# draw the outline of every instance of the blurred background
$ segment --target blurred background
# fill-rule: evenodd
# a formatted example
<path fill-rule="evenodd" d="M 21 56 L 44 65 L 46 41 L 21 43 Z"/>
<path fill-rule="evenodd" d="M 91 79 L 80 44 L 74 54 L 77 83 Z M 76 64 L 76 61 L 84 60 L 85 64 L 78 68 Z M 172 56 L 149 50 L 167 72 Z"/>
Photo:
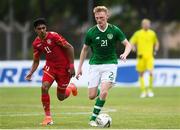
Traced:
<path fill-rule="evenodd" d="M 25 76 L 29 71 L 32 64 L 32 43 L 36 35 L 32 24 L 34 20 L 39 17 L 45 17 L 48 23 L 48 30 L 57 32 L 64 36 L 75 48 L 75 68 L 79 63 L 79 56 L 83 44 L 85 34 L 89 27 L 93 26 L 95 23 L 92 10 L 96 5 L 104 5 L 108 7 L 111 13 L 109 23 L 113 24 L 121 28 L 128 40 L 136 30 L 140 28 L 140 23 L 143 18 L 149 18 L 152 22 L 152 27 L 157 33 L 160 44 L 160 49 L 156 56 L 154 75 L 154 79 L 155 93 L 155 98 L 147 99 L 139 99 L 140 88 L 132 88 L 139 86 L 138 78 L 138 74 L 135 69 L 136 62 L 135 58 L 136 54 L 131 52 L 126 63 L 119 61 L 116 80 L 117 86 L 111 90 L 104 111 L 109 114 L 113 119 L 112 129 L 180 129 L 180 52 L 180 0 L 0 0 L 0 129 L 45 129 L 40 124 L 44 115 L 40 101 L 40 91 L 41 81 L 43 73 L 42 70 L 45 60 L 41 60 L 41 64 L 33 75 L 31 82 L 25 80 Z M 79 94 L 76 98 L 72 98 L 60 104 L 56 97 L 56 88 L 51 88 L 51 104 L 53 118 L 55 121 L 55 125 L 45 128 L 56 129 L 93 129 L 87 126 L 88 117 L 92 111 L 93 102 L 87 101 L 87 90 L 79 87 L 87 87 L 89 76 L 88 65 L 88 59 L 83 63 L 83 75 L 80 80 L 74 81 L 78 88 Z M 124 50 L 124 46 L 120 43 L 117 49 L 118 56 Z M 145 75 L 145 83 L 148 84 L 149 80 L 147 75 Z M 122 88 L 128 87 L 132 89 Z"/>
<path fill-rule="evenodd" d="M 157 58 L 180 58 L 180 7 L 179 9 L 180 1 L 178 0 L 102 0 L 58 0 L 1 0 L 0 3 L 0 60 L 27 60 L 32 59 L 32 42 L 36 35 L 34 32 L 32 24 L 34 19 L 41 17 L 46 17 L 48 24 L 48 31 L 55 31 L 61 34 L 74 46 L 75 50 L 75 58 L 78 59 L 84 39 L 84 35 L 88 28 L 95 24 L 95 23 L 92 11 L 94 6 L 101 5 L 105 5 L 110 9 L 111 15 L 109 22 L 116 25 L 122 29 L 128 39 L 129 39 L 136 30 L 140 28 L 140 23 L 143 18 L 149 18 L 152 22 L 152 27 L 157 33 L 160 43 L 160 50 L 158 54 L 157 53 Z M 124 48 L 121 44 L 116 51 L 120 54 Z M 135 58 L 136 54 L 132 52 L 128 58 Z"/>

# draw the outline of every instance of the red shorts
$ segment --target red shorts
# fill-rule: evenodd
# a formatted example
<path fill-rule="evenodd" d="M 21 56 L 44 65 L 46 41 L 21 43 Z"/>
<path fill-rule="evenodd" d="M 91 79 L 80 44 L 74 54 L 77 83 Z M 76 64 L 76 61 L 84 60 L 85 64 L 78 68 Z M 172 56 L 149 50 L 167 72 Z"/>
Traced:
<path fill-rule="evenodd" d="M 52 84 L 54 81 L 54 80 L 56 81 L 58 86 L 57 89 L 59 92 L 64 93 L 70 81 L 70 72 L 69 74 L 68 69 L 62 68 L 55 68 L 45 65 L 43 69 L 43 75 L 42 79 L 43 83 L 45 81 L 47 81 Z"/>

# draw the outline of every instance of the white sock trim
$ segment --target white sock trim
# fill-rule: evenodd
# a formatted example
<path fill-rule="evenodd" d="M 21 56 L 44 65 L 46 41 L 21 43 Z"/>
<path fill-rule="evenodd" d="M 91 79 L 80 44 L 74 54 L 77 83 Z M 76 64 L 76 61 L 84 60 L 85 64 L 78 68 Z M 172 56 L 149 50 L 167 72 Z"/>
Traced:
<path fill-rule="evenodd" d="M 101 110 L 102 107 L 96 106 L 95 104 L 94 108 L 97 109 Z"/>
<path fill-rule="evenodd" d="M 94 114 L 93 112 L 92 116 L 97 117 L 97 114 Z"/>

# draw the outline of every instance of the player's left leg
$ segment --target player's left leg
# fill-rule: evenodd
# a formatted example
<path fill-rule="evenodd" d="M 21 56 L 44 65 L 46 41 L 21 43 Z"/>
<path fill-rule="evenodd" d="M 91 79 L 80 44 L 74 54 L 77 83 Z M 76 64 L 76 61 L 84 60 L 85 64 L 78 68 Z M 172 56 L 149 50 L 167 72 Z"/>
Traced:
<path fill-rule="evenodd" d="M 149 73 L 149 84 L 147 94 L 148 97 L 153 97 L 154 96 L 153 87 L 153 70 L 150 70 Z"/>
<path fill-rule="evenodd" d="M 98 85 L 94 87 L 89 87 L 88 90 L 88 95 L 90 100 L 92 100 L 99 96 L 100 92 L 99 88 L 98 90 Z M 95 120 L 97 116 L 95 112 L 93 111 L 92 115 L 90 119 L 89 125 L 95 127 L 97 126 L 97 122 L 96 124 Z"/>
<path fill-rule="evenodd" d="M 57 91 L 57 98 L 61 101 L 62 101 L 69 97 L 72 92 L 73 97 L 74 96 L 77 96 L 78 93 L 77 88 L 75 85 L 76 84 L 70 83 L 69 85 L 67 84 L 58 84 Z"/>
<path fill-rule="evenodd" d="M 68 71 L 64 70 L 62 70 L 62 69 L 58 71 L 56 77 L 56 79 L 55 79 L 58 85 L 57 88 L 57 98 L 61 101 L 62 101 L 69 97 L 72 91 L 73 96 L 76 96 L 78 92 L 77 91 L 77 87 L 74 85 L 76 84 L 70 83 L 69 84 L 70 80 L 70 76 Z"/>
<path fill-rule="evenodd" d="M 154 62 L 154 58 L 152 57 L 148 59 L 147 64 L 147 69 L 149 72 L 149 81 L 148 92 L 147 93 L 148 97 L 153 97 L 154 96 L 153 89 L 153 76 Z"/>
<path fill-rule="evenodd" d="M 98 88 L 100 80 L 100 68 L 99 66 L 101 65 L 90 65 L 88 82 L 88 96 L 90 100 L 94 100 L 95 98 L 99 96 L 100 90 Z M 89 125 L 95 127 L 97 126 L 97 122 L 96 124 L 95 120 L 97 116 L 95 112 L 94 114 L 94 110 L 90 119 Z"/>

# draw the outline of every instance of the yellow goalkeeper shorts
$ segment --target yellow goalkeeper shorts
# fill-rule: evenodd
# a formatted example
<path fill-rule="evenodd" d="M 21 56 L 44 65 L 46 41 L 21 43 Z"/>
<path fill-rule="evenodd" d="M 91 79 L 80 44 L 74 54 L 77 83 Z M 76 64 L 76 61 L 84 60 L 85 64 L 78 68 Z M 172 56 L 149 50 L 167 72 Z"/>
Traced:
<path fill-rule="evenodd" d="M 147 70 L 153 70 L 154 66 L 154 57 L 152 56 L 148 56 L 138 55 L 137 60 L 136 70 L 139 72 L 143 72 Z"/>

